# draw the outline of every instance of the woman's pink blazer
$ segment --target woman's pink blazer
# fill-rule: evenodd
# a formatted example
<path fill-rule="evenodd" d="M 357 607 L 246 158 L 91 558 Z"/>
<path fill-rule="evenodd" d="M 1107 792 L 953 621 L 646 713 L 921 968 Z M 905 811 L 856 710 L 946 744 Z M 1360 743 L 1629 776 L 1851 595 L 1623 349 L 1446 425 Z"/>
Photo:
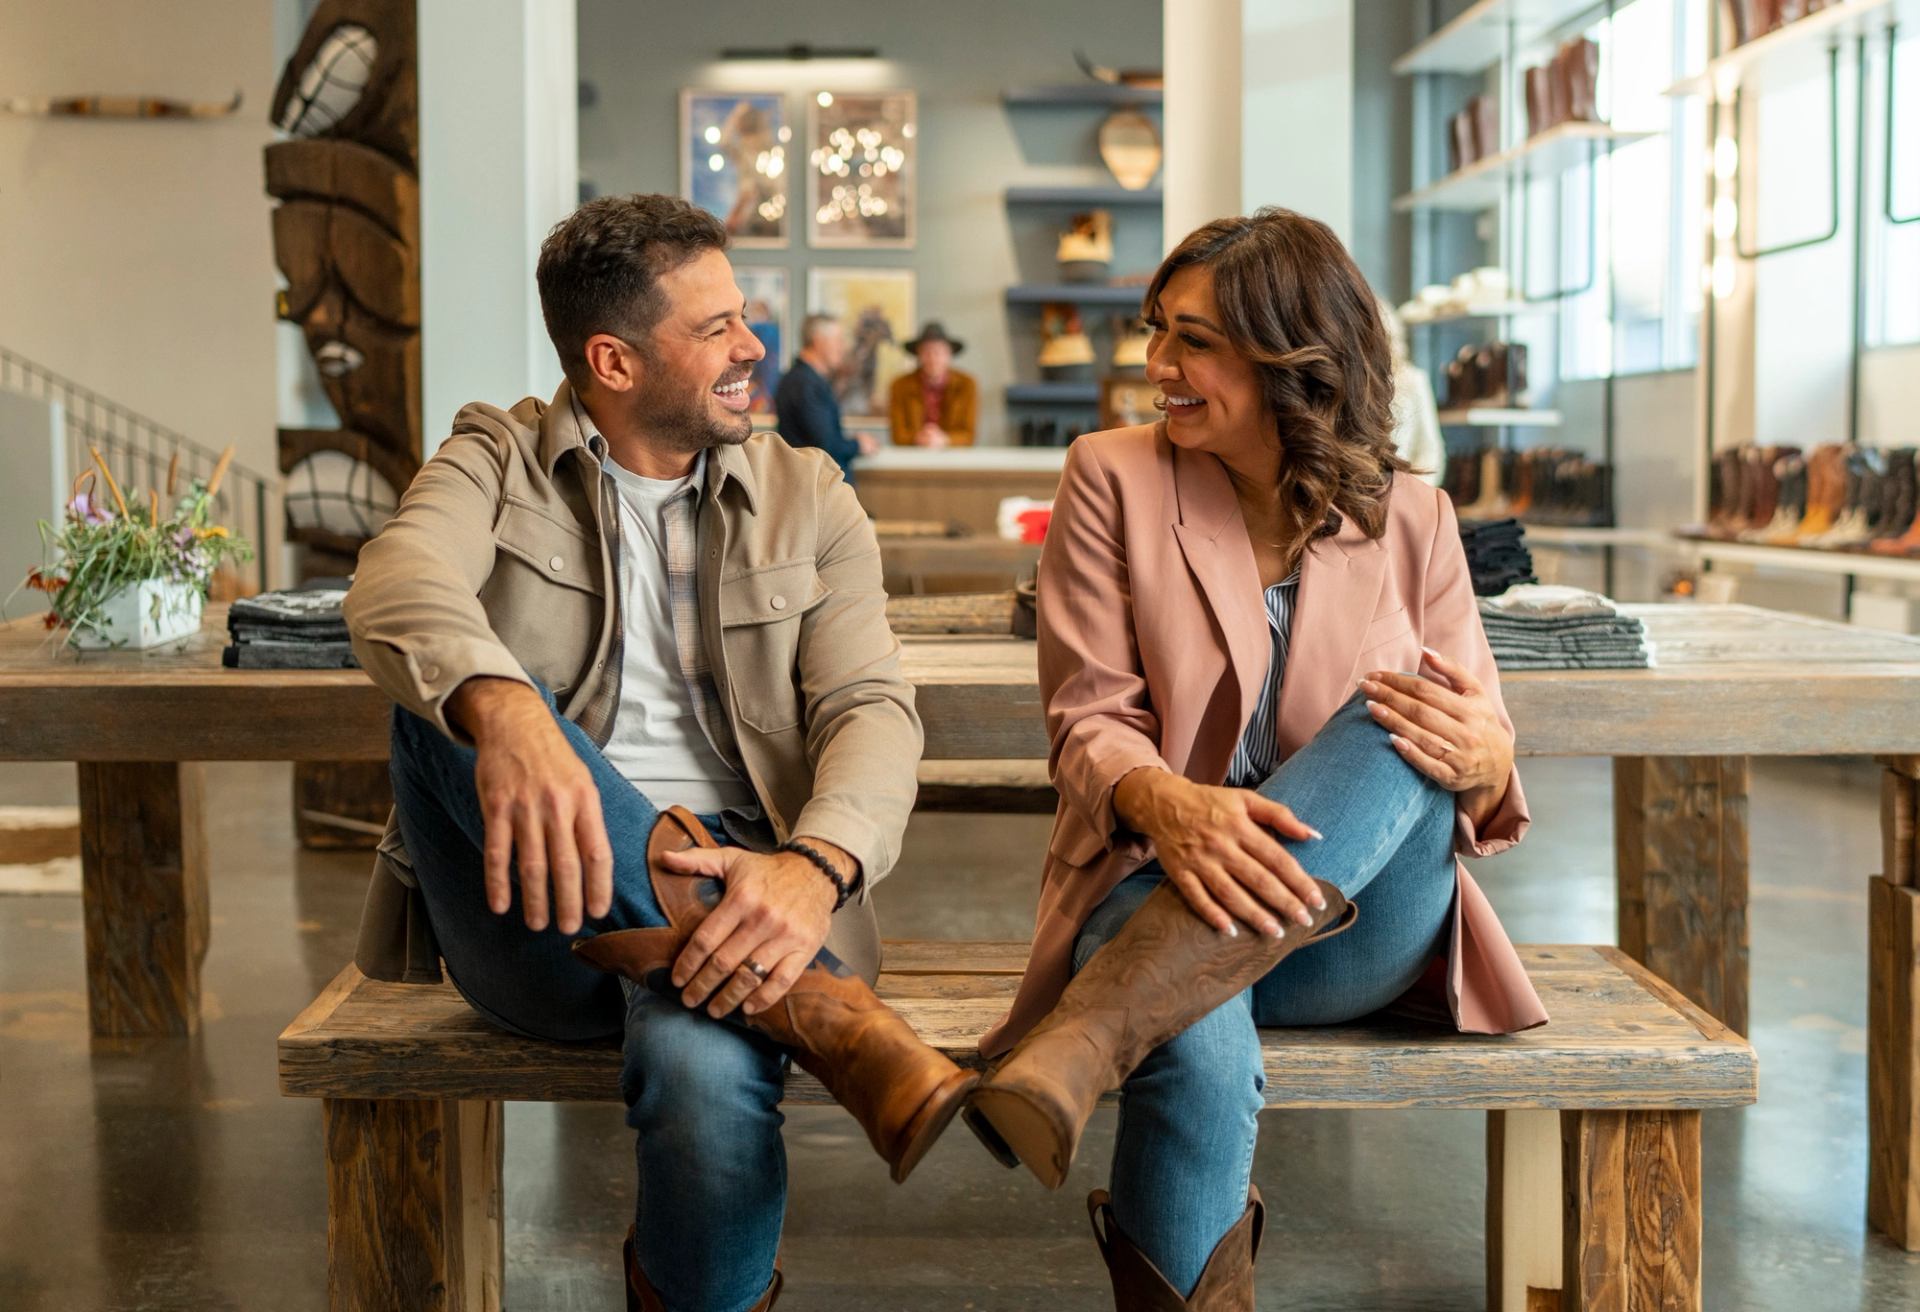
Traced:
<path fill-rule="evenodd" d="M 1152 855 L 1150 845 L 1115 821 L 1112 793 L 1122 775 L 1152 765 L 1216 786 L 1222 782 L 1267 670 L 1271 641 L 1252 547 L 1227 472 L 1216 457 L 1175 447 L 1154 424 L 1085 435 L 1070 447 L 1040 564 L 1039 681 L 1051 741 L 1050 772 L 1060 799 L 1049 843 L 1030 963 L 1011 1009 L 980 1043 L 989 1057 L 1010 1048 L 1054 1003 L 1069 979 L 1071 946 L 1081 925 L 1112 889 Z M 1278 713 L 1281 758 L 1308 742 L 1371 669 L 1415 670 L 1425 644 L 1469 669 L 1499 704 L 1498 676 L 1479 618 L 1449 497 L 1411 476 L 1398 475 L 1391 494 L 1386 532 L 1376 542 L 1351 525 L 1313 545 L 1303 562 Z M 1431 1010 L 1469 1033 L 1507 1033 L 1542 1024 L 1547 1015 L 1492 907 L 1464 868 L 1457 867 L 1450 950 L 1444 971 L 1429 972 Z M 1498 810 L 1480 830 L 1459 816 L 1456 852 L 1485 857 L 1520 840 L 1531 822 L 1516 773 Z"/>

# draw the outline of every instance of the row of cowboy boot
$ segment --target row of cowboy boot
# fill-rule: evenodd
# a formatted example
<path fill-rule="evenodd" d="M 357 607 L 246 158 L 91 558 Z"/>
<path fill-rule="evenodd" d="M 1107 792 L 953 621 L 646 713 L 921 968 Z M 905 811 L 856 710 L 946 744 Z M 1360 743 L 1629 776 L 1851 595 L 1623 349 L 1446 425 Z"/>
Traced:
<path fill-rule="evenodd" d="M 1798 448 L 1741 446 L 1721 450 L 1710 463 L 1708 537 L 1836 551 L 1864 551 L 1887 555 L 1920 555 L 1920 505 L 1916 505 L 1916 454 L 1913 448 L 1885 450 L 1829 442 L 1804 453 Z"/>
<path fill-rule="evenodd" d="M 1456 503 L 1456 514 L 1463 520 L 1486 520 L 1511 515 L 1542 524 L 1595 525 L 1609 523 L 1611 496 L 1611 467 L 1589 459 L 1583 453 L 1557 448 L 1536 448 L 1524 451 L 1503 451 L 1490 446 L 1479 451 L 1449 456 L 1442 485 Z"/>
<path fill-rule="evenodd" d="M 1727 0 L 1733 31 L 1733 45 L 1740 45 L 1825 8 L 1841 0 Z"/>

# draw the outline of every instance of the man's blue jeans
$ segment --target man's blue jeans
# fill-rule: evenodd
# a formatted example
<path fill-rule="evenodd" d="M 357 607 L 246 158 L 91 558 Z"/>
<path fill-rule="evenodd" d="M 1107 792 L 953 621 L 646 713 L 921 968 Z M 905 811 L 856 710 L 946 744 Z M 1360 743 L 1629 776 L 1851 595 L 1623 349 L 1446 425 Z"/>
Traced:
<path fill-rule="evenodd" d="M 779 1109 L 785 1058 L 782 1048 L 760 1036 L 605 974 L 573 957 L 569 937 L 552 928 L 536 933 L 525 928 L 516 871 L 511 909 L 497 917 L 485 905 L 482 868 L 483 823 L 474 783 L 475 753 L 405 710 L 395 710 L 390 767 L 401 828 L 450 979 L 476 1010 L 504 1028 L 552 1040 L 581 1041 L 623 1034 L 622 1090 L 636 1137 L 639 1184 L 635 1243 L 640 1264 L 671 1312 L 730 1312 L 751 1307 L 770 1282 L 786 1204 L 786 1166 Z M 555 711 L 555 720 L 594 777 L 614 858 L 614 901 L 608 917 L 588 922 L 582 934 L 666 924 L 650 886 L 644 853 L 659 811 L 614 769 L 583 731 Z M 701 817 L 718 840 L 729 842 L 715 817 Z"/>
<path fill-rule="evenodd" d="M 1151 1053 L 1123 1085 L 1110 1187 L 1116 1224 L 1184 1295 L 1192 1291 L 1214 1246 L 1245 1210 L 1265 1081 L 1256 1026 L 1328 1025 L 1364 1016 L 1391 1003 L 1415 983 L 1444 942 L 1454 891 L 1454 797 L 1402 761 L 1357 694 L 1334 715 L 1314 739 L 1278 768 L 1258 789 L 1326 836 L 1320 841 L 1281 840 L 1307 872 L 1340 888 L 1361 910 L 1356 926 L 1338 937 L 1291 955 L 1260 981 Z M 1155 861 L 1125 880 L 1095 909 L 1075 941 L 1076 971 L 1119 930 L 1166 875 Z"/>

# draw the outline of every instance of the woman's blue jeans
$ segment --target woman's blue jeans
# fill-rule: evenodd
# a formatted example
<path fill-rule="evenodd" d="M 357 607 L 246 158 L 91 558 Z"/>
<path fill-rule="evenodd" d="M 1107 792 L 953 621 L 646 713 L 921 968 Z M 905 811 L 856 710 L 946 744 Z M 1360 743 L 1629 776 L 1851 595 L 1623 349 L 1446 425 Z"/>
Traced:
<path fill-rule="evenodd" d="M 475 753 L 406 710 L 396 710 L 392 730 L 391 771 L 400 825 L 449 976 L 474 1009 L 504 1028 L 546 1039 L 576 1042 L 623 1034 L 622 1088 L 629 1124 L 637 1133 L 638 1199 L 635 1240 L 640 1264 L 671 1312 L 730 1312 L 751 1307 L 770 1282 L 783 1220 L 787 1174 L 779 1107 L 785 1058 L 778 1044 L 604 973 L 574 958 L 569 937 L 552 928 L 536 933 L 525 928 L 516 873 L 509 913 L 496 917 L 485 904 L 482 864 L 483 823 L 474 783 Z M 581 729 L 555 712 L 556 721 L 595 781 L 614 858 L 612 910 L 582 930 L 583 934 L 666 924 L 651 890 L 644 854 L 659 811 L 615 770 Z M 701 817 L 718 841 L 729 842 L 715 817 Z"/>
<path fill-rule="evenodd" d="M 1414 985 L 1443 943 L 1454 893 L 1454 797 L 1403 762 L 1356 693 L 1322 730 L 1257 788 L 1326 836 L 1318 841 L 1281 840 L 1307 872 L 1340 888 L 1360 909 L 1353 929 L 1292 955 L 1259 981 L 1148 1055 L 1123 1087 L 1110 1187 L 1116 1224 L 1184 1295 L 1191 1292 L 1216 1244 L 1245 1211 L 1265 1082 L 1257 1027 L 1338 1024 L 1381 1009 Z M 1118 885 L 1087 920 L 1076 940 L 1073 961 L 1076 971 L 1115 935 L 1165 875 L 1154 861 Z"/>

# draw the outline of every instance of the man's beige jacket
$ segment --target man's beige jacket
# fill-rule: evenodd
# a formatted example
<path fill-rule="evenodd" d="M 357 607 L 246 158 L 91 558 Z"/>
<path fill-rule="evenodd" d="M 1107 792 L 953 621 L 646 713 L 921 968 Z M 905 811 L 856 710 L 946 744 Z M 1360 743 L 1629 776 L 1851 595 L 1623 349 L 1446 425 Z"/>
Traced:
<path fill-rule="evenodd" d="M 819 450 L 793 448 L 775 434 L 712 450 L 699 507 L 697 588 L 702 640 L 751 785 L 765 810 L 774 842 L 799 834 L 824 839 L 859 859 L 869 892 L 893 867 L 915 794 L 922 733 L 886 614 L 878 547 L 870 524 L 838 467 Z M 393 518 L 362 551 L 345 609 L 356 655 L 375 683 L 401 706 L 460 739 L 445 715 L 448 696 L 468 678 L 487 676 L 545 683 L 568 718 L 579 719 L 620 657 L 618 565 L 601 522 L 616 504 L 601 469 L 605 439 L 582 433 L 569 384 L 548 405 L 529 397 L 508 410 L 478 403 L 461 409 L 451 435 L 413 481 Z M 374 979 L 438 981 L 438 949 L 396 825 L 391 820 L 377 858 L 355 958 Z M 871 905 L 863 894 L 835 915 L 827 946 L 869 980 L 878 970 L 879 940 Z"/>

